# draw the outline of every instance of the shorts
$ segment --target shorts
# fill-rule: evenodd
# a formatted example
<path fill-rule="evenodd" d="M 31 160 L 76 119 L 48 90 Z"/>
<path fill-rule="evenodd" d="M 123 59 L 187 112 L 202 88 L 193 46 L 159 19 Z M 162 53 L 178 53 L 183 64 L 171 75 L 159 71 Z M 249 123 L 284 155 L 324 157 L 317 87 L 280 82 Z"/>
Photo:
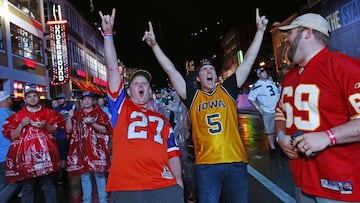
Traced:
<path fill-rule="evenodd" d="M 262 119 L 263 117 L 264 129 L 264 133 L 267 135 L 274 134 L 275 132 L 275 113 L 273 113 L 263 112 Z"/>

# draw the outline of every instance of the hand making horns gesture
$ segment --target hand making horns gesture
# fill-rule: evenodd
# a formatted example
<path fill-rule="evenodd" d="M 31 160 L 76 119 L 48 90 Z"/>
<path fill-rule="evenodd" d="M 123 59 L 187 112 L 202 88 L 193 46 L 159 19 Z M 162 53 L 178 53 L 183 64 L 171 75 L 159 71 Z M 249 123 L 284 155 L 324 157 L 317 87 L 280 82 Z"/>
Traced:
<path fill-rule="evenodd" d="M 99 11 L 99 14 L 102 20 L 102 24 L 101 22 L 102 28 L 102 32 L 105 33 L 113 33 L 113 28 L 115 19 L 116 9 L 114 8 L 113 7 L 111 16 L 109 15 L 103 15 L 101 11 Z"/>

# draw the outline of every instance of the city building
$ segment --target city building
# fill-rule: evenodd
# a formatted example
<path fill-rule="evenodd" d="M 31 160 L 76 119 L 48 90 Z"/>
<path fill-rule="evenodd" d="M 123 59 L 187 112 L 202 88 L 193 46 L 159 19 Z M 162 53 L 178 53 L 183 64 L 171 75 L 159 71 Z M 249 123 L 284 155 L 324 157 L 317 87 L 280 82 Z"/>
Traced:
<path fill-rule="evenodd" d="M 36 86 L 41 95 L 41 99 L 50 99 L 60 92 L 63 92 L 69 96 L 69 100 L 76 99 L 80 91 L 86 90 L 90 90 L 98 94 L 106 94 L 106 69 L 104 63 L 104 58 L 103 39 L 99 30 L 84 18 L 69 1 L 57 0 L 0 0 L 0 89 L 11 92 L 17 98 L 22 98 L 22 89 L 27 85 Z"/>
<path fill-rule="evenodd" d="M 274 54 L 275 56 L 276 69 L 279 74 L 281 74 L 283 68 L 288 68 L 292 63 L 287 59 L 286 54 L 288 48 L 284 42 L 285 34 L 278 29 L 278 27 L 289 23 L 299 15 L 305 12 L 311 12 L 318 13 L 325 17 L 329 21 L 331 34 L 329 46 L 329 49 L 337 51 L 351 56 L 360 59 L 360 42 L 358 33 L 360 32 L 360 5 L 351 0 L 326 1 L 324 0 L 308 0 L 306 5 L 299 9 L 299 12 L 290 16 L 282 22 L 277 23 L 271 30 Z"/>

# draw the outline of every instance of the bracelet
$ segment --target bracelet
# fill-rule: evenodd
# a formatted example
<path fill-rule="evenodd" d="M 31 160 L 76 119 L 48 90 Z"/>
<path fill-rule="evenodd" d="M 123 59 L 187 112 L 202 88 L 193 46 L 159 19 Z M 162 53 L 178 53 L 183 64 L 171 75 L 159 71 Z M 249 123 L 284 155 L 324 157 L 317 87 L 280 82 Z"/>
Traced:
<path fill-rule="evenodd" d="M 336 144 L 336 136 L 330 128 L 329 130 L 327 130 L 325 131 L 330 140 L 330 146 L 332 146 Z"/>
<path fill-rule="evenodd" d="M 105 36 L 103 37 L 107 36 L 111 36 L 115 35 L 115 32 L 101 32 L 102 36 Z"/>
<path fill-rule="evenodd" d="M 104 39 L 113 39 L 113 35 L 106 35 L 105 34 Z"/>

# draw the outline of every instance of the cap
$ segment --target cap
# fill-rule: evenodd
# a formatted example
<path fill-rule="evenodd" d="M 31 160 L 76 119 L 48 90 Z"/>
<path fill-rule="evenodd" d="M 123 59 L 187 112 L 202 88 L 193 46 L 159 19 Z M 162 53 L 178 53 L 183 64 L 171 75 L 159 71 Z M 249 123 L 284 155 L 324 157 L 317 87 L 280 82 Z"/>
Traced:
<path fill-rule="evenodd" d="M 4 91 L 0 91 L 0 102 L 4 101 L 5 100 L 10 97 L 10 94 L 8 92 Z"/>
<path fill-rule="evenodd" d="M 82 98 L 86 96 L 93 97 L 95 97 L 95 94 L 93 92 L 89 91 L 85 91 L 83 92 L 82 93 Z"/>
<path fill-rule="evenodd" d="M 150 83 L 152 78 L 151 74 L 147 71 L 142 69 L 137 69 L 139 70 L 135 70 L 134 73 L 133 71 L 130 77 L 130 84 L 134 78 L 139 75 L 141 75 L 145 77 L 148 81 Z"/>
<path fill-rule="evenodd" d="M 55 99 L 59 99 L 66 98 L 66 95 L 63 93 L 59 93 L 56 97 Z"/>
<path fill-rule="evenodd" d="M 38 93 L 37 89 L 34 87 L 25 87 L 24 91 L 24 95 L 25 95 L 30 92 L 33 92 Z"/>
<path fill-rule="evenodd" d="M 266 69 L 262 67 L 260 67 L 256 69 L 257 76 L 258 75 L 262 72 L 267 70 Z"/>
<path fill-rule="evenodd" d="M 301 26 L 304 27 L 311 28 L 320 32 L 326 35 L 326 36 L 330 36 L 330 26 L 328 21 L 323 17 L 319 14 L 313 13 L 308 13 L 299 16 L 292 21 L 289 25 L 281 26 L 278 28 L 283 31 L 293 29 Z"/>
<path fill-rule="evenodd" d="M 212 61 L 206 60 L 202 62 L 201 62 L 197 68 L 197 70 L 198 70 L 202 67 L 206 65 L 210 65 L 214 67 L 216 66 L 211 62 Z"/>

